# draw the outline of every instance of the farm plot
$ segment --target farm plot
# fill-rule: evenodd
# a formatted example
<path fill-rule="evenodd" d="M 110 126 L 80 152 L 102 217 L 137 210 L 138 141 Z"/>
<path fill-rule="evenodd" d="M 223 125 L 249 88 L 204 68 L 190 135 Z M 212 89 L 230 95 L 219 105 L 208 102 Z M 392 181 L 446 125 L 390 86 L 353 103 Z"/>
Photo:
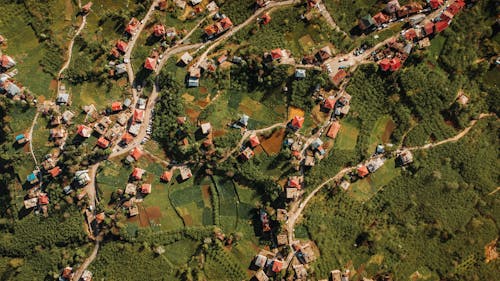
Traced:
<path fill-rule="evenodd" d="M 207 200 L 206 195 L 206 185 L 199 186 L 194 184 L 192 180 L 188 180 L 180 185 L 173 187 L 174 189 L 170 194 L 170 200 L 183 220 L 185 226 L 192 226 L 213 225 L 213 209 L 210 200 Z"/>
<path fill-rule="evenodd" d="M 358 181 L 351 185 L 349 193 L 355 200 L 363 202 L 367 201 L 376 193 L 382 188 L 391 182 L 395 178 L 400 175 L 400 169 L 396 168 L 396 164 L 394 159 L 388 159 L 385 163 L 381 168 L 374 173 L 363 179 Z"/>
<path fill-rule="evenodd" d="M 229 233 L 233 231 L 237 228 L 238 222 L 238 198 L 236 193 L 234 184 L 232 181 L 217 177 L 213 177 L 216 187 L 219 198 L 219 209 L 220 225 L 224 232 Z"/>
<path fill-rule="evenodd" d="M 270 137 L 266 139 L 261 141 L 261 145 L 264 151 L 269 155 L 273 155 L 279 153 L 281 149 L 285 135 L 285 129 L 279 129 L 281 130 L 276 130 Z"/>

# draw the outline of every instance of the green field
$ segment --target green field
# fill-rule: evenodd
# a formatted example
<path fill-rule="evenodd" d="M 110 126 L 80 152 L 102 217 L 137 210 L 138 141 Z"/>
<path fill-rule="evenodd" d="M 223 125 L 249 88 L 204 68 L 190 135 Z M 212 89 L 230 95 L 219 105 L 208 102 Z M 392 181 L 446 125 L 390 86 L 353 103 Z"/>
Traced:
<path fill-rule="evenodd" d="M 339 133 L 335 141 L 335 147 L 339 149 L 349 150 L 353 150 L 356 146 L 357 140 L 359 134 L 359 130 L 356 125 L 352 123 L 345 120 L 341 122 L 341 127 L 339 131 Z"/>
<path fill-rule="evenodd" d="M 352 198 L 358 201 L 364 202 L 368 201 L 372 197 L 381 189 L 388 184 L 392 180 L 401 174 L 400 168 L 396 168 L 395 159 L 390 159 L 385 162 L 383 166 L 374 173 L 363 179 L 359 180 L 351 185 L 349 189 L 349 193 Z"/>
<path fill-rule="evenodd" d="M 199 185 L 195 184 L 193 180 L 191 179 L 178 185 L 172 186 L 172 190 L 169 196 L 173 206 L 174 206 L 181 217 L 183 218 L 185 226 L 192 226 L 213 225 L 213 209 L 210 197 L 208 193 L 208 198 L 205 198 L 202 190 L 206 187 L 206 190 L 210 190 L 209 186 L 212 182 L 205 180 Z"/>
<path fill-rule="evenodd" d="M 375 149 L 378 144 L 384 144 L 388 142 L 391 133 L 395 126 L 394 122 L 390 116 L 386 115 L 379 118 L 375 123 L 370 134 L 368 141 L 369 145 L 368 146 L 368 153 L 374 153 Z"/>

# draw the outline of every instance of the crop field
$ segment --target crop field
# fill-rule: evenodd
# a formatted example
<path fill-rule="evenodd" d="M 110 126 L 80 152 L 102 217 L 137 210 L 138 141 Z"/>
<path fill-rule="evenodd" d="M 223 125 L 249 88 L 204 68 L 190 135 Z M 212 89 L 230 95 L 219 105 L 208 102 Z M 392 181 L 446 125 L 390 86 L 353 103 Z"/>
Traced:
<path fill-rule="evenodd" d="M 396 126 L 394 122 L 391 117 L 386 115 L 379 118 L 375 123 L 372 129 L 371 133 L 369 137 L 369 142 L 368 153 L 374 153 L 375 149 L 378 144 L 384 144 L 389 142 L 392 132 Z"/>
<path fill-rule="evenodd" d="M 179 185 L 173 186 L 170 195 L 170 199 L 172 204 L 183 219 L 185 226 L 192 226 L 213 225 L 213 212 L 210 198 L 207 199 L 203 192 L 203 186 L 195 185 L 191 179 Z M 208 185 L 210 182 L 207 182 Z"/>
<path fill-rule="evenodd" d="M 269 155 L 271 155 L 276 154 L 280 152 L 283 145 L 283 143 L 285 135 L 285 129 L 279 129 L 281 130 L 277 130 L 268 138 L 261 140 L 261 145 L 264 151 Z"/>
<path fill-rule="evenodd" d="M 235 192 L 235 187 L 233 182 L 229 180 L 221 179 L 223 178 L 214 177 L 214 181 L 216 185 L 217 191 L 219 198 L 219 212 L 221 227 L 224 231 L 228 233 L 234 231 L 238 224 L 238 200 L 237 195 Z"/>
<path fill-rule="evenodd" d="M 349 189 L 349 193 L 355 200 L 363 202 L 370 200 L 370 198 L 382 188 L 388 184 L 395 178 L 401 174 L 401 168 L 396 168 L 396 164 L 394 159 L 390 159 L 385 162 L 385 164 L 374 173 L 363 179 L 359 180 L 351 185 Z"/>
<path fill-rule="evenodd" d="M 359 129 L 353 124 L 345 120 L 341 122 L 341 127 L 339 131 L 338 137 L 336 139 L 335 144 L 336 148 L 340 149 L 351 150 L 355 148 L 356 146 L 357 140 L 359 133 Z"/>

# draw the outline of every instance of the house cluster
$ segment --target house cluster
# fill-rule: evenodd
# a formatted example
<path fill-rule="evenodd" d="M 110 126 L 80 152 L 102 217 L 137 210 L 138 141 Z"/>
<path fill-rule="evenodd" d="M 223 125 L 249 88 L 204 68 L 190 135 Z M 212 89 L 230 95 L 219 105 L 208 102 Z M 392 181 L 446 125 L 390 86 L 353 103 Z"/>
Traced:
<path fill-rule="evenodd" d="M 273 277 L 284 269 L 284 262 L 285 264 L 284 257 L 279 252 L 275 253 L 264 250 L 261 250 L 255 257 L 252 266 L 253 269 L 256 270 L 256 274 L 254 275 L 254 279 L 260 281 L 268 281 L 270 277 Z"/>
<path fill-rule="evenodd" d="M 333 54 L 331 48 L 327 45 L 318 50 L 316 53 L 308 55 L 304 55 L 302 62 L 304 64 L 310 64 L 319 65 L 323 63 L 327 60 L 331 58 Z"/>
<path fill-rule="evenodd" d="M 252 158 L 254 155 L 255 154 L 254 151 L 255 148 L 260 145 L 260 141 L 259 137 L 255 134 L 251 135 L 246 143 L 241 149 L 242 150 L 240 156 L 240 158 L 244 160 L 248 160 Z"/>
<path fill-rule="evenodd" d="M 0 93 L 4 94 L 13 99 L 14 100 L 26 100 L 31 97 L 25 92 L 23 87 L 13 79 L 18 72 L 18 70 L 13 68 L 17 65 L 16 64 L 15 60 L 10 56 L 2 53 L 0 49 Z M 0 47 L 5 40 L 0 34 Z"/>
<path fill-rule="evenodd" d="M 214 18 L 215 22 L 212 24 L 204 28 L 204 36 L 205 34 L 207 40 L 209 40 L 221 35 L 232 27 L 233 27 L 233 24 L 229 17 L 228 18 L 225 14 L 215 13 Z"/>
<path fill-rule="evenodd" d="M 295 254 L 291 261 L 291 266 L 295 274 L 295 279 L 293 280 L 297 280 L 304 281 L 309 280 L 307 270 L 309 268 L 309 264 L 317 259 L 317 257 L 310 242 L 305 242 L 295 241 L 292 245 L 293 251 L 294 249 Z"/>
<path fill-rule="evenodd" d="M 344 270 L 343 272 L 337 269 L 330 271 L 330 280 L 333 281 L 349 281 L 350 275 L 351 273 L 349 269 Z M 363 280 L 365 280 L 364 278 Z"/>
<path fill-rule="evenodd" d="M 188 87 L 198 87 L 200 84 L 200 78 L 203 73 L 211 74 L 216 72 L 217 67 L 219 67 L 225 63 L 231 63 L 239 65 L 247 62 L 243 58 L 235 55 L 231 57 L 229 57 L 227 52 L 224 51 L 222 55 L 215 59 L 208 58 L 196 64 L 191 65 L 188 69 L 188 73 L 186 81 Z M 187 66 L 193 61 L 193 57 L 186 51 L 180 58 L 177 65 L 182 66 Z"/>
<path fill-rule="evenodd" d="M 218 8 L 217 4 L 213 1 L 205 5 L 202 0 L 174 0 L 173 2 L 177 7 L 181 9 L 185 9 L 187 4 L 189 3 L 192 8 L 192 12 L 188 15 L 188 18 L 192 18 L 198 14 L 202 13 L 205 9 L 209 12 L 213 12 L 218 10 Z M 166 0 L 162 0 L 158 2 L 157 10 L 158 9 L 164 12 L 168 6 L 168 1 Z"/>
<path fill-rule="evenodd" d="M 69 281 L 73 279 L 75 273 L 73 270 L 73 268 L 68 266 L 63 269 L 58 279 L 58 281 Z M 85 269 L 80 279 L 80 281 L 92 281 L 92 279 L 93 275 L 91 271 Z"/>
<path fill-rule="evenodd" d="M 398 0 L 390 0 L 386 5 L 384 9 L 378 13 L 373 16 L 369 15 L 369 14 L 363 17 L 358 20 L 358 26 L 361 30 L 365 32 L 369 32 L 374 30 L 378 28 L 386 27 L 387 23 L 419 13 L 430 11 L 428 10 L 423 10 L 422 4 L 415 2 L 411 2 L 403 6 L 400 5 Z"/>
<path fill-rule="evenodd" d="M 430 46 L 430 38 L 436 34 L 441 32 L 448 27 L 453 17 L 461 11 L 465 5 L 464 0 L 457 0 L 452 3 L 442 12 L 438 16 L 432 20 L 426 20 L 425 14 L 419 14 L 409 17 L 408 21 L 411 26 L 411 28 L 402 31 L 399 40 L 395 41 L 389 42 L 384 50 L 373 53 L 373 60 L 378 61 L 381 71 L 397 71 L 416 45 L 419 49 Z M 429 0 L 427 10 L 431 11 L 439 8 L 444 4 L 444 0 Z"/>

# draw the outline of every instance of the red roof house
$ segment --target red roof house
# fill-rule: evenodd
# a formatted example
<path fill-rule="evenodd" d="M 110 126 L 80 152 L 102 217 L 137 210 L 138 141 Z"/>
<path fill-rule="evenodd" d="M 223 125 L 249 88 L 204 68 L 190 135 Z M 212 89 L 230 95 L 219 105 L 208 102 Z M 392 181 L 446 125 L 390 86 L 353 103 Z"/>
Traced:
<path fill-rule="evenodd" d="M 252 135 L 251 137 L 250 135 L 249 141 L 252 148 L 253 148 L 259 145 L 260 143 L 260 141 L 257 135 Z"/>
<path fill-rule="evenodd" d="M 388 71 L 390 68 L 390 60 L 386 58 L 385 58 L 381 60 L 380 60 L 378 64 L 379 64 L 381 70 L 384 71 Z"/>
<path fill-rule="evenodd" d="M 333 83 L 337 86 L 340 84 L 347 75 L 347 72 L 344 70 L 342 69 L 338 71 L 332 78 Z"/>
<path fill-rule="evenodd" d="M 222 28 L 224 29 L 222 30 L 226 30 L 232 27 L 233 25 L 233 24 L 229 18 L 227 17 L 220 20 L 219 24 L 220 23 Z"/>
<path fill-rule="evenodd" d="M 302 128 L 304 121 L 304 117 L 296 116 L 292 119 L 291 124 L 294 128 L 298 129 Z"/>
<path fill-rule="evenodd" d="M 125 30 L 125 31 L 131 35 L 133 35 L 135 33 L 136 29 L 136 25 L 128 24 Z"/>
<path fill-rule="evenodd" d="M 434 29 L 434 24 L 433 22 L 429 22 L 424 25 L 424 29 L 426 36 L 427 36 L 433 33 Z"/>
<path fill-rule="evenodd" d="M 109 140 L 108 140 L 102 136 L 98 139 L 97 144 L 97 146 L 102 147 L 100 148 L 106 149 L 109 145 L 110 144 Z"/>
<path fill-rule="evenodd" d="M 434 28 L 435 26 L 435 32 L 438 33 L 439 33 L 447 28 L 449 25 L 448 21 L 440 21 L 436 23 L 435 22 Z"/>
<path fill-rule="evenodd" d="M 123 143 L 128 144 L 133 141 L 133 137 L 130 133 L 126 132 L 127 133 L 123 134 L 122 139 L 121 139 Z"/>
<path fill-rule="evenodd" d="M 400 69 L 401 65 L 401 60 L 398 58 L 394 58 L 390 60 L 390 70 L 393 71 L 398 71 L 396 70 Z"/>
<path fill-rule="evenodd" d="M 85 125 L 78 125 L 77 130 L 78 135 L 82 136 L 82 137 L 86 138 L 90 137 L 92 130 L 92 129 Z"/>
<path fill-rule="evenodd" d="M 161 176 L 161 180 L 166 181 L 164 182 L 168 182 L 172 179 L 173 173 L 171 171 L 165 171 Z"/>
<path fill-rule="evenodd" d="M 282 56 L 282 50 L 279 48 L 275 49 L 271 51 L 271 56 L 273 60 L 280 59 Z"/>
<path fill-rule="evenodd" d="M 330 110 L 334 108 L 336 101 L 334 98 L 330 98 L 330 97 L 326 99 L 323 105 L 324 108 L 329 109 L 330 109 Z"/>
<path fill-rule="evenodd" d="M 380 24 L 387 23 L 390 19 L 391 18 L 387 15 L 381 12 L 379 12 L 372 17 L 374 21 L 375 21 L 377 25 L 382 25 Z"/>
<path fill-rule="evenodd" d="M 120 102 L 113 102 L 111 106 L 111 110 L 114 112 L 123 110 L 122 109 L 122 103 Z"/>
<path fill-rule="evenodd" d="M 460 0 L 455 2 L 449 6 L 445 12 L 448 12 L 452 14 L 452 15 L 456 15 L 465 5 L 466 4 L 462 1 Z"/>
<path fill-rule="evenodd" d="M 144 120 L 144 110 L 138 109 L 136 109 L 134 110 L 133 119 L 134 124 L 135 122 L 142 123 Z"/>
<path fill-rule="evenodd" d="M 265 13 L 261 18 L 261 23 L 265 25 L 267 25 L 271 20 L 271 16 L 267 13 Z"/>
<path fill-rule="evenodd" d="M 164 35 L 165 35 L 166 32 L 165 27 L 165 26 L 161 24 L 158 24 L 153 27 L 154 34 L 156 37 L 160 37 Z"/>
<path fill-rule="evenodd" d="M 145 170 L 135 167 L 131 175 L 133 179 L 139 180 L 141 179 L 145 171 Z"/>
<path fill-rule="evenodd" d="M 15 62 L 10 56 L 3 54 L 1 57 L 1 66 L 4 68 L 10 68 L 14 66 L 15 66 L 16 63 Z"/>
<path fill-rule="evenodd" d="M 141 192 L 144 194 L 150 194 L 151 192 L 151 184 L 142 184 L 141 187 Z"/>
<path fill-rule="evenodd" d="M 368 175 L 369 173 L 369 172 L 366 166 L 362 165 L 364 166 L 358 167 L 357 172 L 359 177 L 364 177 Z"/>
<path fill-rule="evenodd" d="M 119 40 L 116 44 L 116 48 L 120 51 L 124 53 L 125 53 L 128 46 L 129 45 L 125 42 L 121 40 Z"/>
<path fill-rule="evenodd" d="M 283 261 L 281 261 L 276 259 L 273 261 L 272 270 L 272 271 L 276 273 L 281 272 L 283 265 Z"/>
<path fill-rule="evenodd" d="M 340 127 L 340 123 L 337 121 L 332 123 L 327 133 L 327 136 L 333 139 L 335 139 L 339 131 Z"/>
<path fill-rule="evenodd" d="M 429 4 L 432 9 L 436 9 L 440 7 L 442 4 L 443 6 L 444 1 L 442 0 L 430 0 L 429 3 Z"/>
<path fill-rule="evenodd" d="M 415 29 L 412 28 L 406 31 L 404 36 L 406 40 L 411 41 L 413 41 L 416 37 L 417 39 L 417 33 Z"/>
<path fill-rule="evenodd" d="M 45 205 L 49 204 L 49 199 L 47 195 L 45 194 L 41 194 L 43 195 L 39 195 L 38 199 L 38 203 L 41 205 Z"/>
<path fill-rule="evenodd" d="M 58 166 L 55 167 L 47 171 L 51 174 L 52 178 L 54 178 L 61 174 L 62 172 L 61 168 Z"/>
<path fill-rule="evenodd" d="M 440 16 L 441 21 L 450 21 L 452 18 L 453 20 L 454 14 L 448 10 L 445 10 Z"/>
<path fill-rule="evenodd" d="M 130 156 L 136 160 L 136 161 L 142 156 L 143 152 L 137 147 L 136 147 L 131 151 Z"/>
<path fill-rule="evenodd" d="M 301 185 L 299 180 L 297 179 L 299 178 L 290 178 L 288 181 L 288 186 L 294 188 L 301 189 Z"/>
<path fill-rule="evenodd" d="M 156 58 L 153 58 L 150 57 L 146 58 L 144 65 L 144 69 L 145 68 L 149 70 L 154 70 L 156 67 Z"/>

